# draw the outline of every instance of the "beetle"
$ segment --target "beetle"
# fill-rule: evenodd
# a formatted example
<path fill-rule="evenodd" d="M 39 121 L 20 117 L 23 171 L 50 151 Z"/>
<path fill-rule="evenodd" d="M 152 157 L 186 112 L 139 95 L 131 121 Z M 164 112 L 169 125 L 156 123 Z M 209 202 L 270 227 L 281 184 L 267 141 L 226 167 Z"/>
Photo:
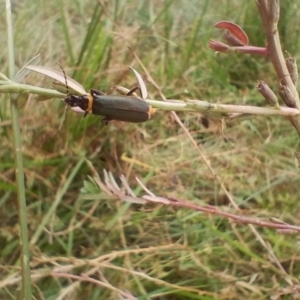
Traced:
<path fill-rule="evenodd" d="M 141 123 L 147 121 L 151 116 L 154 112 L 153 108 L 143 99 L 130 96 L 133 93 L 132 90 L 124 96 L 107 95 L 102 92 L 95 89 L 91 89 L 89 94 L 79 96 L 70 94 L 64 100 L 66 104 L 73 108 L 77 107 L 77 108 L 81 109 L 84 114 L 84 118 L 89 112 L 95 115 L 99 115 L 105 117 L 101 120 L 106 124 L 112 120 L 116 120 L 126 122 L 137 123 Z"/>
<path fill-rule="evenodd" d="M 157 111 L 145 101 L 147 95 L 147 90 L 144 82 L 141 76 L 134 68 L 130 67 L 130 68 L 134 73 L 138 82 L 138 86 L 127 92 L 123 95 L 118 96 L 112 95 L 108 95 L 96 89 L 91 89 L 89 93 L 87 93 L 81 84 L 66 76 L 65 72 L 61 65 L 58 65 L 62 68 L 63 75 L 59 72 L 43 66 L 39 66 L 27 65 L 27 69 L 41 73 L 55 79 L 61 83 L 65 83 L 67 91 L 67 95 L 64 101 L 68 107 L 69 105 L 73 111 L 83 113 L 84 117 L 89 113 L 102 116 L 105 124 L 107 124 L 112 120 L 134 123 L 141 123 L 146 121 Z M 132 95 L 138 88 L 141 93 L 141 98 L 133 96 Z M 69 87 L 79 94 L 79 95 L 69 93 Z M 66 109 L 64 116 L 65 118 Z"/>
<path fill-rule="evenodd" d="M 137 78 L 139 85 L 126 93 L 127 94 L 121 96 L 107 95 L 101 91 L 92 88 L 89 93 L 82 95 L 69 94 L 67 79 L 64 69 L 60 66 L 63 72 L 67 89 L 67 96 L 64 100 L 65 103 L 78 112 L 84 113 L 84 117 L 86 117 L 88 113 L 103 116 L 102 122 L 104 122 L 107 126 L 110 121 L 115 120 L 133 123 L 141 123 L 147 121 L 155 111 L 144 99 L 147 97 L 147 89 L 141 77 L 137 71 L 132 68 Z M 130 96 L 138 89 L 141 91 L 142 98 Z"/>

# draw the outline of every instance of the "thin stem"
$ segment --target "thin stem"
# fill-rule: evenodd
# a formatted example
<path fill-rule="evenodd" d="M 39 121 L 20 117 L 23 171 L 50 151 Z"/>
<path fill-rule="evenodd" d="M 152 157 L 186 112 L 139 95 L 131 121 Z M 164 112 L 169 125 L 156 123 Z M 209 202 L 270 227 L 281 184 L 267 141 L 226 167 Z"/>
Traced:
<path fill-rule="evenodd" d="M 239 105 L 218 104 L 200 100 L 192 100 L 182 101 L 174 99 L 169 99 L 165 101 L 150 99 L 145 99 L 153 108 L 166 111 L 175 111 L 198 112 L 209 114 L 237 114 L 235 113 L 251 115 L 271 116 L 294 117 L 300 115 L 300 111 L 296 108 L 284 107 L 263 107 Z M 22 84 L 0 80 L 0 93 L 19 93 L 26 92 L 51 98 L 64 98 L 66 95 L 56 90 L 33 86 L 25 84 Z M 107 96 L 109 100 L 109 95 L 107 95 Z"/>
<path fill-rule="evenodd" d="M 61 98 L 65 97 L 65 94 L 58 92 L 60 91 L 55 90 L 42 88 L 40 87 L 32 86 L 24 84 L 13 83 L 13 82 L 10 84 L 6 82 L 4 85 L 1 85 L 1 80 L 0 82 L 0 92 L 3 93 L 18 93 L 27 92 L 33 94 L 44 96 L 48 96 L 50 98 Z"/>
<path fill-rule="evenodd" d="M 280 1 L 278 0 L 266 1 L 268 0 L 257 0 L 256 2 L 260 14 L 267 39 L 268 50 L 270 59 L 276 71 L 280 84 L 284 85 L 290 92 L 292 96 L 293 101 L 296 105 L 293 107 L 300 109 L 300 104 L 299 95 L 289 73 L 284 57 L 281 46 L 279 34 L 277 26 L 278 21 L 280 12 Z M 291 117 L 289 118 L 291 122 L 296 130 L 300 139 L 300 117 L 298 116 L 296 117 Z M 290 103 L 283 98 L 287 106 L 290 106 Z"/>
<path fill-rule="evenodd" d="M 24 176 L 23 163 L 21 139 L 19 121 L 17 97 L 12 94 L 10 98 L 11 114 L 15 156 L 17 189 L 18 199 L 18 209 L 20 229 L 20 239 L 21 255 L 20 259 L 22 270 L 22 299 L 28 300 L 32 300 L 31 285 L 31 279 L 29 259 L 29 253 L 28 232 L 26 210 L 26 202 L 25 191 Z M 15 71 L 14 54 L 13 31 L 11 9 L 11 5 L 10 0 L 6 0 L 7 36 L 8 34 L 8 50 L 9 72 L 9 77 L 13 79 Z"/>
<path fill-rule="evenodd" d="M 296 108 L 282 107 L 279 108 L 250 106 L 240 105 L 218 104 L 211 103 L 206 101 L 196 100 L 190 100 L 184 101 L 174 100 L 168 99 L 167 101 L 163 101 L 146 99 L 147 102 L 155 108 L 162 110 L 169 111 L 175 111 L 200 112 L 210 114 L 235 114 L 235 113 L 252 115 L 271 116 L 296 116 L 300 115 L 300 111 Z"/>

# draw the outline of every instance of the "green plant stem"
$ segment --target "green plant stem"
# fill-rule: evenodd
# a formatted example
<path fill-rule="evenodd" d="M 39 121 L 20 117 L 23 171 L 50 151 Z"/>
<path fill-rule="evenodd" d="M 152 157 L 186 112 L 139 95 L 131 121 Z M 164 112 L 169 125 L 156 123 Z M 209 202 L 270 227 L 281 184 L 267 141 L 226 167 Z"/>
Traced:
<path fill-rule="evenodd" d="M 166 111 L 178 111 L 195 112 L 199 112 L 209 114 L 216 114 L 214 113 L 223 114 L 246 114 L 250 115 L 273 116 L 296 116 L 300 114 L 300 112 L 298 109 L 286 107 L 275 108 L 271 107 L 263 107 L 251 106 L 239 105 L 217 104 L 211 103 L 206 101 L 198 100 L 186 100 L 188 101 L 170 100 L 165 101 L 153 100 L 147 99 L 146 101 L 155 108 Z"/>
<path fill-rule="evenodd" d="M 191 100 L 183 101 L 172 99 L 165 101 L 150 99 L 145 99 L 152 107 L 160 110 L 169 111 L 201 112 L 207 114 L 245 114 L 250 115 L 273 116 L 293 117 L 298 116 L 300 112 L 297 108 L 283 107 L 264 107 L 240 105 L 221 104 L 217 103 L 218 104 L 200 100 Z M 0 93 L 19 93 L 26 92 L 51 98 L 64 98 L 66 95 L 56 90 L 43 88 L 25 84 L 21 84 L 10 81 L 0 80 Z"/>
<path fill-rule="evenodd" d="M 24 84 L 19 84 L 17 83 L 1 85 L 1 81 L 0 83 L 0 92 L 3 93 L 18 93 L 27 92 L 38 95 L 51 97 L 54 98 L 62 98 L 66 96 L 65 94 L 61 93 L 56 90 L 42 88 L 28 85 Z"/>
<path fill-rule="evenodd" d="M 23 163 L 21 139 L 19 121 L 17 97 L 12 94 L 10 98 L 11 114 L 15 156 L 17 189 L 18 199 L 18 208 L 20 231 L 20 239 L 21 255 L 20 259 L 22 270 L 22 281 L 21 298 L 27 300 L 32 300 L 30 265 L 29 253 L 28 232 L 27 217 L 24 177 Z M 11 9 L 11 5 L 10 0 L 6 0 L 7 33 L 8 35 L 8 48 L 9 70 L 9 77 L 13 78 L 15 71 L 14 55 L 13 32 Z"/>

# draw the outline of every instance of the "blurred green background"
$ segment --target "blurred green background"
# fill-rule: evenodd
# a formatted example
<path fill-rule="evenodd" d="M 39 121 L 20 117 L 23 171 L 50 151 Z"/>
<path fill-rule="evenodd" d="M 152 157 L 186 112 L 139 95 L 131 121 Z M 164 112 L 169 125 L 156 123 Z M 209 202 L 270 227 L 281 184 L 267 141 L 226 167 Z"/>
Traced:
<path fill-rule="evenodd" d="M 274 230 L 257 228 L 260 238 L 274 251 L 276 262 L 249 226 L 231 223 L 224 219 L 189 210 L 151 204 L 143 205 L 124 203 L 111 199 L 96 188 L 89 176 L 93 176 L 95 171 L 101 175 L 104 168 L 112 172 L 117 179 L 123 173 L 134 190 L 137 185 L 135 176 L 143 180 L 151 191 L 157 195 L 178 198 L 202 205 L 210 203 L 228 211 L 229 199 L 199 153 L 199 149 L 241 209 L 237 214 L 263 218 L 276 217 L 293 224 L 299 224 L 299 175 L 293 153 L 297 142 L 296 132 L 287 120 L 277 117 L 268 118 L 256 117 L 228 124 L 223 133 L 218 134 L 219 124 L 214 121 L 205 127 L 198 113 L 177 113 L 198 146 L 198 151 L 169 112 L 159 112 L 150 120 L 140 125 L 117 122 L 113 122 L 107 127 L 102 124 L 99 117 L 90 115 L 86 119 L 70 111 L 63 129 L 56 138 L 52 139 L 58 128 L 65 108 L 60 99 L 37 102 L 31 95 L 20 111 L 26 181 L 26 190 L 32 258 L 33 292 L 36 299 L 265 299 L 280 293 L 284 287 L 287 294 L 292 290 L 286 278 L 299 285 L 299 246 L 296 236 L 281 235 Z M 60 0 L 54 1 L 22 0 L 13 2 L 16 65 L 18 69 L 40 52 L 42 65 L 58 69 L 57 62 L 63 65 L 68 75 L 80 82 L 86 89 L 95 88 L 110 94 L 112 85 L 134 87 L 136 79 L 127 67 L 131 66 L 144 74 L 134 54 L 139 58 L 166 97 L 174 99 L 200 99 L 216 103 L 267 106 L 255 87 L 257 80 L 265 80 L 276 92 L 278 84 L 274 70 L 266 58 L 235 54 L 216 54 L 207 47 L 209 39 L 221 39 L 222 32 L 213 27 L 219 20 L 229 20 L 241 25 L 248 35 L 252 45 L 265 46 L 264 34 L 255 1 L 173 0 L 122 0 L 102 1 Z M 16 292 L 20 286 L 18 224 L 12 133 L 8 97 L 2 94 L 0 104 L 0 266 L 0 299 L 15 299 Z M 279 29 L 283 48 L 297 59 L 299 51 L 300 9 L 296 1 L 283 1 Z M 3 46 L 0 55 L 2 73 L 7 74 L 7 62 L 5 5 L 1 4 L 0 38 Z M 45 87 L 51 87 L 51 79 L 31 72 L 25 81 L 30 84 Z M 147 82 L 150 99 L 161 99 L 158 88 Z M 141 189 L 136 188 L 137 195 L 142 195 Z M 289 295 L 279 299 L 293 299 Z"/>

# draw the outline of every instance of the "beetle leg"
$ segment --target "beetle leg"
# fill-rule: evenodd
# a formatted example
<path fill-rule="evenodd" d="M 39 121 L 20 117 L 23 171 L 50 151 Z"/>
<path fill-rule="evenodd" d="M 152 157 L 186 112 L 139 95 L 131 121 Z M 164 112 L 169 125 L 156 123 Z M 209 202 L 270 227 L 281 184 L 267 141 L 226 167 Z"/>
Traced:
<path fill-rule="evenodd" d="M 90 91 L 93 96 L 93 94 L 100 95 L 107 95 L 101 91 L 95 89 L 91 89 Z"/>
<path fill-rule="evenodd" d="M 110 123 L 109 122 L 113 120 L 114 119 L 107 118 L 109 117 L 105 117 L 100 121 L 103 122 L 106 126 Z"/>
<path fill-rule="evenodd" d="M 130 91 L 126 93 L 126 96 L 130 96 L 131 95 L 138 90 L 140 90 L 140 87 L 137 86 L 135 87 L 130 90 L 128 90 Z"/>

